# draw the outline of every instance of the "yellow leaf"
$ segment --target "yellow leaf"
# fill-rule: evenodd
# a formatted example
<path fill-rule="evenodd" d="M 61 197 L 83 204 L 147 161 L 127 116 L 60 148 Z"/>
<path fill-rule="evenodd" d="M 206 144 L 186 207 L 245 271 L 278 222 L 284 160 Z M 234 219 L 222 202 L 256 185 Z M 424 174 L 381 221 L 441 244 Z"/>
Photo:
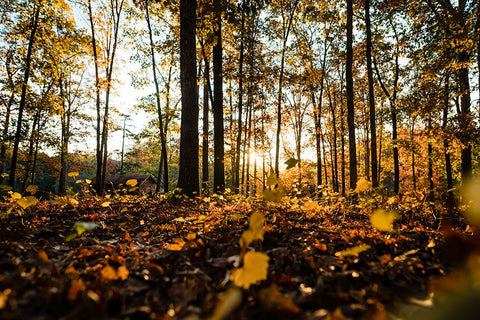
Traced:
<path fill-rule="evenodd" d="M 249 229 L 243 232 L 240 241 L 240 246 L 245 249 L 255 240 L 263 240 L 263 234 L 264 216 L 261 212 L 255 211 L 251 216 L 249 220 Z"/>
<path fill-rule="evenodd" d="M 38 190 L 38 186 L 34 185 L 30 185 L 26 188 L 26 192 L 31 193 L 29 194 L 34 195 Z"/>
<path fill-rule="evenodd" d="M 357 193 L 363 192 L 369 190 L 371 187 L 371 182 L 365 179 L 366 178 L 361 178 L 357 183 L 357 185 L 355 191 Z"/>
<path fill-rule="evenodd" d="M 194 233 L 189 233 L 186 238 L 187 240 L 191 241 L 196 239 L 196 234 Z"/>
<path fill-rule="evenodd" d="M 392 205 L 396 202 L 396 197 L 394 196 L 390 197 L 387 199 L 387 204 Z"/>
<path fill-rule="evenodd" d="M 268 311 L 284 315 L 291 315 L 300 313 L 300 310 L 293 300 L 288 296 L 282 293 L 277 285 L 273 284 L 270 287 L 260 290 L 258 294 L 261 303 Z"/>
<path fill-rule="evenodd" d="M 103 207 L 109 207 L 110 206 L 110 202 L 104 202 L 100 205 Z"/>
<path fill-rule="evenodd" d="M 137 185 L 138 183 L 137 179 L 130 179 L 126 181 L 126 185 L 133 187 Z"/>
<path fill-rule="evenodd" d="M 75 177 L 79 175 L 79 172 L 77 171 L 73 171 L 75 172 L 69 172 L 67 175 L 70 177 Z"/>
<path fill-rule="evenodd" d="M 19 205 L 24 209 L 28 208 L 29 207 L 38 203 L 38 200 L 33 196 L 26 196 L 28 197 L 24 197 L 18 200 L 17 203 Z"/>
<path fill-rule="evenodd" d="M 79 179 L 80 180 L 76 180 L 75 183 L 78 184 L 82 184 L 83 182 L 83 180 Z"/>
<path fill-rule="evenodd" d="M 93 182 L 89 179 L 85 179 L 85 181 L 87 184 L 91 184 Z"/>
<path fill-rule="evenodd" d="M 37 254 L 37 257 L 44 263 L 48 263 L 49 259 L 47 254 L 44 250 L 40 250 Z"/>
<path fill-rule="evenodd" d="M 167 250 L 174 251 L 181 251 L 185 245 L 186 242 L 182 239 L 180 238 L 176 238 L 178 239 L 175 239 L 173 244 L 169 244 L 167 248 Z"/>
<path fill-rule="evenodd" d="M 119 266 L 117 270 L 117 276 L 122 280 L 126 280 L 128 278 L 129 274 L 129 270 L 124 266 Z"/>
<path fill-rule="evenodd" d="M 14 199 L 17 199 L 18 200 L 22 198 L 21 194 L 16 192 L 15 191 L 12 195 L 13 200 Z"/>
<path fill-rule="evenodd" d="M 317 201 L 313 201 L 309 200 L 310 201 L 305 202 L 302 207 L 304 211 L 314 211 L 319 209 L 320 207 Z"/>
<path fill-rule="evenodd" d="M 274 173 L 267 178 L 267 184 L 268 186 L 272 186 L 277 185 L 282 183 L 282 181 L 279 177 L 278 179 L 277 175 Z"/>
<path fill-rule="evenodd" d="M 118 279 L 118 277 L 117 273 L 113 267 L 112 269 L 112 267 L 108 265 L 104 267 L 101 272 L 102 277 L 107 280 L 114 280 Z"/>
<path fill-rule="evenodd" d="M 335 256 L 356 256 L 362 252 L 367 250 L 371 247 L 369 245 L 363 244 L 364 245 L 357 246 L 341 251 L 335 253 Z"/>
<path fill-rule="evenodd" d="M 78 205 L 79 202 L 75 199 L 70 197 L 67 198 L 67 199 L 70 204 L 73 205 Z"/>
<path fill-rule="evenodd" d="M 238 286 L 247 289 L 253 284 L 257 283 L 259 281 L 267 279 L 267 273 L 269 257 L 265 254 L 260 252 L 255 252 L 249 251 L 244 255 L 243 262 L 243 267 L 235 269 L 232 273 L 231 280 Z"/>
<path fill-rule="evenodd" d="M 229 317 L 241 303 L 242 301 L 243 292 L 239 288 L 233 287 L 221 295 L 220 301 L 215 308 L 214 312 L 212 316 L 209 320 L 221 320 L 229 318 Z"/>
<path fill-rule="evenodd" d="M 374 212 L 370 218 L 370 223 L 371 221 L 372 226 L 381 231 L 389 231 L 389 232 L 393 231 L 393 222 L 398 216 L 397 212 L 391 211 L 388 212 L 382 209 L 379 209 Z"/>
<path fill-rule="evenodd" d="M 78 291 L 79 292 L 85 291 L 86 287 L 82 279 L 74 280 L 76 279 L 74 279 L 68 292 L 68 299 L 71 301 L 75 301 L 77 298 Z"/>

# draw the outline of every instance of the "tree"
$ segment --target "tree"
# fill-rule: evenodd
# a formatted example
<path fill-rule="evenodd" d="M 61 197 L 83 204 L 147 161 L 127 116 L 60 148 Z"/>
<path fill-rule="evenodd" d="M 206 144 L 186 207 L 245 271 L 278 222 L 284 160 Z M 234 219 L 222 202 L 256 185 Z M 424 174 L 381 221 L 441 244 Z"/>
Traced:
<path fill-rule="evenodd" d="M 25 109 L 27 94 L 28 83 L 30 75 L 30 68 L 32 60 L 32 56 L 35 40 L 37 29 L 38 28 L 40 12 L 42 7 L 42 2 L 38 3 L 34 3 L 33 9 L 33 14 L 31 18 L 30 25 L 30 34 L 28 43 L 27 54 L 25 58 L 25 62 L 24 73 L 21 92 L 21 96 L 19 106 L 18 116 L 17 120 L 16 129 L 15 139 L 12 156 L 10 168 L 9 179 L 9 185 L 14 187 L 15 182 L 15 178 L 17 163 L 18 153 L 21 136 L 22 125 L 23 115 Z"/>
<path fill-rule="evenodd" d="M 199 192 L 198 143 L 198 118 L 199 114 L 198 101 L 197 75 L 196 64 L 196 44 L 195 40 L 196 26 L 196 0 L 180 0 L 180 61 L 181 83 L 182 106 L 181 117 L 180 149 L 179 177 L 177 187 L 182 189 L 185 194 L 191 196 Z"/>
<path fill-rule="evenodd" d="M 347 31 L 346 66 L 346 88 L 347 110 L 347 119 L 349 143 L 349 151 L 350 187 L 352 190 L 356 188 L 357 180 L 357 164 L 356 151 L 355 128 L 355 108 L 354 103 L 353 80 L 352 66 L 353 62 L 353 0 L 347 0 Z"/>
<path fill-rule="evenodd" d="M 375 99 L 374 94 L 374 84 L 372 64 L 372 37 L 371 33 L 370 12 L 370 0 L 365 0 L 365 14 L 366 36 L 366 58 L 367 68 L 368 84 L 369 116 L 371 140 L 371 144 L 370 148 L 371 154 L 371 165 L 372 183 L 372 187 L 378 187 L 379 184 L 377 174 L 377 159 L 376 124 Z"/>
<path fill-rule="evenodd" d="M 164 193 L 168 192 L 168 165 L 167 156 L 166 141 L 165 134 L 163 126 L 163 118 L 161 105 L 160 98 L 160 93 L 158 80 L 156 70 L 156 65 L 154 45 L 152 28 L 151 27 L 149 9 L 149 0 L 145 0 L 145 15 L 147 23 L 150 44 L 150 48 L 152 64 L 152 68 L 155 86 L 156 94 L 156 101 L 159 123 L 159 129 L 161 144 L 161 158 L 159 168 L 157 189 L 160 184 L 160 179 L 162 175 L 162 162 L 163 164 L 163 191 Z"/>
<path fill-rule="evenodd" d="M 224 154 L 224 134 L 223 111 L 223 86 L 222 63 L 222 56 L 223 52 L 222 45 L 222 17 L 221 19 L 222 12 L 220 0 L 214 0 L 215 37 L 216 39 L 213 49 L 213 65 L 214 87 L 213 115 L 214 119 L 214 175 L 213 188 L 214 192 L 223 192 L 225 189 Z"/>

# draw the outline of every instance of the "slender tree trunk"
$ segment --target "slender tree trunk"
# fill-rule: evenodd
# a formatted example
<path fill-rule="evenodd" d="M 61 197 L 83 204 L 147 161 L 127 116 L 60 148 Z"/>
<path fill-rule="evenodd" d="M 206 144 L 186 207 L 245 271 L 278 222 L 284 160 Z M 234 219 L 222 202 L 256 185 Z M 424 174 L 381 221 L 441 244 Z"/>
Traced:
<path fill-rule="evenodd" d="M 100 85 L 99 66 L 99 62 L 97 48 L 95 27 L 94 20 L 91 3 L 91 0 L 88 0 L 87 7 L 88 11 L 91 35 L 91 40 L 94 64 L 95 76 L 95 84 L 96 106 L 96 165 L 97 163 L 96 172 L 96 177 L 95 186 L 97 194 L 103 195 L 104 190 L 104 186 L 102 182 L 103 154 L 103 150 L 101 142 L 101 133 L 102 131 L 101 124 Z"/>
<path fill-rule="evenodd" d="M 163 169 L 160 164 L 159 169 L 157 181 L 156 192 L 159 192 L 161 183 L 162 171 L 163 170 L 163 190 L 164 193 L 168 192 L 168 158 L 166 144 L 166 136 L 164 131 L 163 122 L 163 114 L 161 106 L 160 97 L 160 93 L 157 74 L 156 71 L 156 63 L 153 36 L 150 20 L 149 7 L 149 0 L 145 0 L 146 12 L 146 20 L 149 34 L 150 48 L 151 61 L 156 93 L 156 98 L 157 110 L 159 122 L 159 128 L 161 148 L 161 159 L 160 161 L 163 165 Z M 123 144 L 122 149 L 123 151 Z"/>
<path fill-rule="evenodd" d="M 433 146 L 430 137 L 432 133 L 432 125 L 431 123 L 432 121 L 429 115 L 427 127 L 428 133 L 427 137 L 429 138 L 428 141 L 427 151 L 428 155 L 428 175 L 429 187 L 428 198 L 427 196 L 428 201 L 433 203 L 435 198 L 434 191 L 433 170 Z"/>
<path fill-rule="evenodd" d="M 223 110 L 223 81 L 222 58 L 223 53 L 222 40 L 222 10 L 220 0 L 214 0 L 216 26 L 215 33 L 216 42 L 213 48 L 213 65 L 214 87 L 214 102 L 213 107 L 214 129 L 214 173 L 213 190 L 217 193 L 223 193 L 225 189 L 224 149 L 224 133 Z"/>
<path fill-rule="evenodd" d="M 28 84 L 30 73 L 33 48 L 35 41 L 36 32 L 37 32 L 39 16 L 41 8 L 41 4 L 35 7 L 35 12 L 32 18 L 32 24 L 30 36 L 27 51 L 27 55 L 25 61 L 25 65 L 24 74 L 21 91 L 21 98 L 19 106 L 16 131 L 11 161 L 9 179 L 9 185 L 15 189 L 15 179 L 18 155 L 19 146 L 21 138 L 21 133 L 23 117 L 23 113 L 25 109 Z"/>
<path fill-rule="evenodd" d="M 8 161 L 6 155 L 6 150 L 8 138 L 8 130 L 10 125 L 11 109 L 14 99 L 14 94 L 12 93 L 6 105 L 5 118 L 3 129 L 1 144 L 0 149 L 1 172 L 1 173 L 5 173 L 6 171 Z M 2 178 L 0 181 L 4 180 Z"/>
<path fill-rule="evenodd" d="M 122 176 L 124 173 L 124 161 L 125 147 L 126 129 L 126 121 L 127 117 L 128 116 L 124 115 L 124 120 L 123 124 L 122 137 L 121 156 L 121 160 L 120 173 Z"/>
<path fill-rule="evenodd" d="M 234 177 L 233 175 L 234 189 L 235 193 L 239 193 L 240 179 L 240 170 L 241 144 L 242 126 L 243 98 L 243 82 L 244 76 L 243 72 L 244 58 L 244 46 L 245 24 L 245 0 L 243 0 L 242 5 L 241 21 L 240 40 L 239 66 L 238 77 L 238 84 L 239 88 L 238 99 L 238 116 L 236 148 L 236 155 L 234 159 Z"/>
<path fill-rule="evenodd" d="M 209 84 L 210 70 L 208 58 L 206 57 L 204 52 L 204 60 L 205 64 L 204 71 L 203 96 L 203 123 L 202 146 L 202 188 L 203 192 L 208 194 L 209 184 L 209 166 L 208 155 L 209 133 Z"/>
<path fill-rule="evenodd" d="M 61 148 L 60 152 L 61 166 L 59 180 L 59 188 L 58 190 L 59 194 L 64 195 L 66 194 L 66 187 L 68 164 L 68 147 L 69 129 L 68 125 L 69 123 L 70 111 L 67 106 L 63 79 L 64 76 L 63 73 L 59 80 L 59 86 L 60 96 L 63 112 L 61 115 L 61 126 L 62 130 L 61 135 Z"/>
<path fill-rule="evenodd" d="M 412 165 L 412 174 L 413 190 L 416 191 L 417 189 L 417 183 L 416 185 L 417 180 L 416 176 L 415 159 L 415 148 L 414 133 L 415 121 L 415 117 L 412 116 L 412 120 L 410 132 L 411 151 Z"/>
<path fill-rule="evenodd" d="M 337 153 L 337 139 L 338 133 L 337 133 L 335 105 L 334 101 L 332 101 L 331 93 L 331 89 L 327 83 L 327 91 L 329 103 L 330 110 L 332 117 L 333 140 L 331 148 L 332 158 L 332 183 L 334 192 L 338 192 L 339 190 L 338 176 Z"/>
<path fill-rule="evenodd" d="M 379 186 L 379 183 L 377 173 L 377 154 L 376 121 L 375 99 L 374 94 L 374 84 L 372 64 L 372 39 L 370 17 L 370 0 L 365 0 L 365 12 L 366 34 L 366 51 L 367 69 L 368 83 L 369 111 L 369 115 L 371 142 L 370 150 L 371 164 L 371 173 L 372 187 L 375 188 Z"/>
<path fill-rule="evenodd" d="M 458 78 L 460 93 L 460 107 L 461 111 L 460 115 L 460 141 L 462 142 L 461 159 L 461 168 L 462 182 L 464 182 L 470 178 L 472 174 L 472 148 L 473 138 L 471 133 L 473 132 L 473 123 L 470 108 L 471 99 L 470 96 L 469 73 L 468 63 L 469 59 L 468 52 L 462 51 L 459 55 L 459 63 L 463 66 L 459 71 Z"/>
<path fill-rule="evenodd" d="M 283 42 L 281 54 L 281 59 L 279 81 L 278 89 L 277 112 L 277 125 L 276 136 L 275 159 L 275 172 L 278 178 L 279 176 L 279 168 L 280 146 L 280 138 L 282 118 L 282 99 L 283 81 L 284 73 L 286 48 L 289 34 L 291 29 L 296 9 L 298 5 L 299 0 L 295 0 L 287 21 L 282 21 L 283 25 Z"/>
<path fill-rule="evenodd" d="M 341 101 L 341 168 L 342 190 L 342 195 L 346 195 L 346 170 L 345 151 L 345 111 L 343 103 L 343 101 Z"/>
<path fill-rule="evenodd" d="M 182 189 L 185 194 L 192 196 L 199 192 L 198 139 L 198 119 L 199 113 L 196 62 L 196 43 L 195 39 L 196 23 L 196 9 L 197 5 L 196 0 L 180 0 L 180 66 L 182 101 L 180 144 L 180 155 L 179 170 L 178 187 Z"/>
<path fill-rule="evenodd" d="M 352 70 L 353 64 L 353 0 L 347 0 L 347 33 L 346 66 L 346 86 L 347 108 L 347 118 L 349 142 L 349 152 L 350 160 L 349 158 L 350 176 L 350 189 L 355 189 L 357 182 L 357 162 L 356 153 L 355 130 L 355 114 L 353 84 L 353 74 Z"/>
<path fill-rule="evenodd" d="M 450 131 L 448 128 L 448 114 L 450 109 L 450 105 L 449 101 L 450 97 L 449 90 L 449 77 L 447 76 L 445 80 L 444 91 L 443 118 L 442 123 L 443 137 L 443 141 L 445 164 L 446 177 L 447 187 L 445 203 L 447 210 L 445 215 L 441 217 L 440 226 L 451 225 L 447 223 L 455 218 L 455 206 L 456 208 L 455 197 L 453 191 L 453 173 L 449 147 L 450 149 L 449 139 Z"/>

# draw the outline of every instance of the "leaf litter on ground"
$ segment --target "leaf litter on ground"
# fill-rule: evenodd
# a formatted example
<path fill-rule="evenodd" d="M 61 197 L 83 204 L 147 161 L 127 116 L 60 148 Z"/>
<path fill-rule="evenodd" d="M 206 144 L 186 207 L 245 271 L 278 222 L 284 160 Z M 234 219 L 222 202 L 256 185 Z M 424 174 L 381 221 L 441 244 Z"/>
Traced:
<path fill-rule="evenodd" d="M 333 205 L 326 207 L 307 199 L 306 206 L 291 207 L 280 204 L 248 202 L 244 200 L 192 201 L 149 200 L 132 197 L 127 200 L 108 199 L 109 205 L 104 206 L 105 199 L 78 199 L 78 203 L 64 205 L 42 202 L 28 208 L 22 217 L 11 215 L 0 221 L 0 319 L 64 318 L 69 319 L 101 318 L 116 319 L 351 319 L 372 319 L 407 318 L 413 313 L 425 309 L 431 299 L 433 279 L 449 279 L 444 275 L 450 272 L 443 249 L 445 237 L 427 222 L 411 221 L 407 214 L 376 212 L 371 224 L 372 210 Z M 72 227 L 76 236 L 66 241 Z"/>

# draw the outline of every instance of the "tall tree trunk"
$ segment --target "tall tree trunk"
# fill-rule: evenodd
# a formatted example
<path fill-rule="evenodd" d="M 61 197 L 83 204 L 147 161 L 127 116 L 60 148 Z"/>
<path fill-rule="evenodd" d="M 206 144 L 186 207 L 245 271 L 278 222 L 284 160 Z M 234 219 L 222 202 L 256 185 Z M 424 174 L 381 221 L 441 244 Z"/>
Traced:
<path fill-rule="evenodd" d="M 209 165 L 208 156 L 209 134 L 209 84 L 210 70 L 209 61 L 204 52 L 204 60 L 205 64 L 204 71 L 203 96 L 203 119 L 202 131 L 203 129 L 202 138 L 202 188 L 203 192 L 208 194 L 209 184 Z"/>
<path fill-rule="evenodd" d="M 214 102 L 213 107 L 214 129 L 214 175 L 213 188 L 214 192 L 221 193 L 225 192 L 225 180 L 224 157 L 224 133 L 223 110 L 223 81 L 222 58 L 223 53 L 222 40 L 222 9 L 220 0 L 214 0 L 214 5 L 216 25 L 215 32 L 216 43 L 213 49 L 213 66 L 214 88 Z"/>
<path fill-rule="evenodd" d="M 453 191 L 453 173 L 449 147 L 450 149 L 449 139 L 448 135 L 450 134 L 448 127 L 448 115 L 450 107 L 449 101 L 450 97 L 449 90 L 449 77 L 447 76 L 445 80 L 444 91 L 443 119 L 442 123 L 443 137 L 443 141 L 445 164 L 446 177 L 447 183 L 446 200 L 445 202 L 447 210 L 447 216 L 441 218 L 442 222 L 443 223 L 454 218 L 455 203 L 455 199 Z"/>
<path fill-rule="evenodd" d="M 36 132 L 37 128 L 37 124 L 40 120 L 40 115 L 41 111 L 40 106 L 36 107 L 38 108 L 34 116 L 33 121 L 32 127 L 29 139 L 29 143 L 27 159 L 25 167 L 24 179 L 23 179 L 21 191 L 22 193 L 25 192 L 29 178 L 33 161 L 34 150 L 35 144 L 35 140 L 37 135 Z"/>
<path fill-rule="evenodd" d="M 370 17 L 370 0 L 365 0 L 365 12 L 366 34 L 366 51 L 367 71 L 368 81 L 369 113 L 370 131 L 371 139 L 370 137 L 371 144 L 370 148 L 371 166 L 371 173 L 372 187 L 375 188 L 379 186 L 379 183 L 377 173 L 377 169 L 378 165 L 377 160 L 376 116 L 375 104 L 374 89 L 374 84 L 372 64 L 372 39 Z"/>
<path fill-rule="evenodd" d="M 243 98 L 243 82 L 244 76 L 243 72 L 244 58 L 244 46 L 245 24 L 245 0 L 243 0 L 242 5 L 241 21 L 240 40 L 239 64 L 238 79 L 239 92 L 238 95 L 238 116 L 236 148 L 236 154 L 234 158 L 234 174 L 233 176 L 234 192 L 237 193 L 240 191 L 240 170 L 241 144 L 242 126 Z"/>
<path fill-rule="evenodd" d="M 343 99 L 341 99 L 341 152 L 341 168 L 342 190 L 343 197 L 346 193 L 346 171 L 345 150 L 345 109 L 343 103 Z"/>
<path fill-rule="evenodd" d="M 431 118 L 429 115 L 427 122 L 428 122 L 427 127 L 428 133 L 427 138 L 428 136 L 428 144 L 427 148 L 428 160 L 428 173 L 429 189 L 428 196 L 427 198 L 429 202 L 434 202 L 435 194 L 434 196 L 434 191 L 433 170 L 433 146 L 430 138 L 432 133 L 432 126 L 431 122 L 432 122 Z"/>
<path fill-rule="evenodd" d="M 101 142 L 103 154 L 103 158 L 101 180 L 102 187 L 105 183 L 107 165 L 108 151 L 109 119 L 110 115 L 109 114 L 110 92 L 111 94 L 113 72 L 117 46 L 118 44 L 120 20 L 124 2 L 126 0 L 116 0 L 111 2 L 111 15 L 113 27 L 112 44 L 107 50 L 107 56 L 108 60 L 105 71 L 106 80 L 105 97 L 105 104 L 103 120 L 102 142 Z"/>
<path fill-rule="evenodd" d="M 284 73 L 286 48 L 289 34 L 291 29 L 296 9 L 298 5 L 299 0 L 295 0 L 292 8 L 288 16 L 287 21 L 283 20 L 283 42 L 281 54 L 281 59 L 279 81 L 278 89 L 277 112 L 277 126 L 276 135 L 275 158 L 275 172 L 278 178 L 279 176 L 279 168 L 280 146 L 280 138 L 282 118 L 282 99 L 283 81 Z"/>
<path fill-rule="evenodd" d="M 149 5 L 149 0 L 145 0 L 146 12 L 146 20 L 149 34 L 150 48 L 151 61 L 156 93 L 156 99 L 157 111 L 159 123 L 159 128 L 161 148 L 161 159 L 160 161 L 163 166 L 163 170 L 160 164 L 159 169 L 157 181 L 156 192 L 159 192 L 161 183 L 160 180 L 162 176 L 162 169 L 163 171 L 163 191 L 164 193 L 168 192 L 168 160 L 166 144 L 166 136 L 164 131 L 163 122 L 163 114 L 161 106 L 160 97 L 160 93 L 157 74 L 156 71 L 156 63 L 153 36 L 150 20 Z"/>
<path fill-rule="evenodd" d="M 160 89 L 158 84 L 157 69 L 157 64 L 155 58 L 155 44 L 153 41 L 153 36 L 152 27 L 150 23 L 150 19 L 149 0 L 145 0 L 145 18 L 147 21 L 148 33 L 148 37 L 150 41 L 150 54 L 152 61 L 153 80 L 155 84 L 155 94 L 157 106 L 158 122 L 158 126 L 160 133 L 160 144 L 161 150 L 160 161 L 161 165 L 159 165 L 158 172 L 157 184 L 155 192 L 159 192 L 161 183 L 160 180 L 162 176 L 162 169 L 163 171 L 163 191 L 164 193 L 168 192 L 168 167 L 167 142 L 165 137 L 165 133 L 163 127 L 163 116 L 162 107 L 160 101 Z"/>
<path fill-rule="evenodd" d="M 411 156 L 412 162 L 411 167 L 412 165 L 412 174 L 413 190 L 416 191 L 417 187 L 417 183 L 416 185 L 417 180 L 416 176 L 415 159 L 415 146 L 414 135 L 415 121 L 415 117 L 412 116 L 412 121 L 410 131 L 411 152 Z"/>
<path fill-rule="evenodd" d="M 334 192 L 339 192 L 338 174 L 337 143 L 337 136 L 338 136 L 336 123 L 336 119 L 335 104 L 331 96 L 331 89 L 327 81 L 327 92 L 332 119 L 333 139 L 331 148 L 332 158 L 332 184 Z"/>
<path fill-rule="evenodd" d="M 350 189 L 355 189 L 357 182 L 357 163 L 356 152 L 355 129 L 355 114 L 353 84 L 353 74 L 352 70 L 353 64 L 353 0 L 347 0 L 347 38 L 346 61 L 346 86 L 347 108 L 347 118 L 349 142 L 349 153 L 350 183 Z"/>
<path fill-rule="evenodd" d="M 35 12 L 31 22 L 32 26 L 28 44 L 27 53 L 25 61 L 25 65 L 24 74 L 21 91 L 21 98 L 18 111 L 17 125 L 11 161 L 9 179 L 9 185 L 15 189 L 15 177 L 17 164 L 19 145 L 21 138 L 21 133 L 23 117 L 23 113 L 25 108 L 29 77 L 34 43 L 35 43 L 35 38 L 38 26 L 39 15 L 41 9 L 41 5 L 35 5 Z"/>
<path fill-rule="evenodd" d="M 68 164 L 68 153 L 69 131 L 69 126 L 70 110 L 67 110 L 67 106 L 63 80 L 64 76 L 62 73 L 59 80 L 59 86 L 60 96 L 63 112 L 61 115 L 61 148 L 60 152 L 61 166 L 59 180 L 59 186 L 58 190 L 59 194 L 64 195 L 66 194 L 66 187 Z"/>
<path fill-rule="evenodd" d="M 196 10 L 197 4 L 196 0 L 180 0 L 180 65 L 182 104 L 180 141 L 180 153 L 179 170 L 178 187 L 182 189 L 185 194 L 191 196 L 199 192 L 198 139 L 198 115 L 199 117 L 196 59 L 196 43 L 195 39 L 196 25 Z"/>
<path fill-rule="evenodd" d="M 460 107 L 461 111 L 460 115 L 460 141 L 462 142 L 461 159 L 461 169 L 462 181 L 464 182 L 472 176 L 472 147 L 473 139 L 472 135 L 473 129 L 473 123 L 470 108 L 471 99 L 470 96 L 469 73 L 468 63 L 469 61 L 469 56 L 467 52 L 463 51 L 459 55 L 459 63 L 463 66 L 459 71 L 458 78 L 460 93 Z"/>
<path fill-rule="evenodd" d="M 6 150 L 8 139 L 8 130 L 10 125 L 11 109 L 14 99 L 14 94 L 12 93 L 6 105 L 4 106 L 6 107 L 5 118 L 2 135 L 0 150 L 0 155 L 1 169 L 0 167 L 1 172 L 0 173 L 6 173 L 6 170 L 8 161 L 6 155 Z M 2 183 L 3 185 L 3 178 L 1 178 Z"/>
<path fill-rule="evenodd" d="M 96 39 L 96 36 L 94 20 L 91 2 L 91 0 L 88 0 L 87 7 L 90 26 L 91 36 L 91 40 L 94 64 L 95 76 L 95 85 L 96 107 L 96 172 L 95 187 L 97 194 L 103 195 L 104 189 L 104 185 L 102 182 L 103 154 L 103 151 L 101 141 L 101 131 L 102 133 L 101 122 L 100 89 L 99 62 Z"/>
<path fill-rule="evenodd" d="M 387 89 L 384 84 L 381 77 L 375 60 L 373 61 L 378 81 L 386 97 L 389 99 L 392 124 L 393 155 L 394 161 L 394 193 L 397 194 L 399 193 L 399 182 L 400 178 L 399 169 L 399 160 L 398 143 L 397 139 L 398 135 L 397 130 L 397 87 L 399 76 L 399 53 L 397 48 L 395 59 L 395 73 L 393 87 L 393 91 L 391 94 Z"/>

